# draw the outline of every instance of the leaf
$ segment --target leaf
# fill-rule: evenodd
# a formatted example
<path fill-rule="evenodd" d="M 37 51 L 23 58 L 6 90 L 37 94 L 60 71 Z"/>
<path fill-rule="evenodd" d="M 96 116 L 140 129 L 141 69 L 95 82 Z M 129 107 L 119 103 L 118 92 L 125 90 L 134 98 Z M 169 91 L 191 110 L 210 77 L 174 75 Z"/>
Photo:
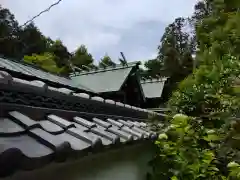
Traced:
<path fill-rule="evenodd" d="M 217 141 L 221 139 L 218 135 L 213 134 L 209 134 L 209 135 L 203 137 L 204 140 L 207 141 Z"/>
<path fill-rule="evenodd" d="M 168 139 L 168 137 L 165 133 L 163 133 L 159 135 L 158 138 L 159 139 L 161 140 L 166 139 L 164 140 Z"/>
<path fill-rule="evenodd" d="M 179 179 L 175 176 L 171 177 L 171 180 L 177 180 Z"/>
<path fill-rule="evenodd" d="M 240 140 L 240 134 L 236 134 L 238 135 L 234 135 L 232 138 L 232 139 L 239 140 Z"/>
<path fill-rule="evenodd" d="M 219 172 L 219 169 L 215 167 L 211 167 L 207 168 L 211 171 L 214 171 Z"/>
<path fill-rule="evenodd" d="M 227 167 L 229 168 L 233 168 L 240 167 L 240 165 L 238 163 L 234 162 L 229 162 L 231 163 L 228 163 Z"/>

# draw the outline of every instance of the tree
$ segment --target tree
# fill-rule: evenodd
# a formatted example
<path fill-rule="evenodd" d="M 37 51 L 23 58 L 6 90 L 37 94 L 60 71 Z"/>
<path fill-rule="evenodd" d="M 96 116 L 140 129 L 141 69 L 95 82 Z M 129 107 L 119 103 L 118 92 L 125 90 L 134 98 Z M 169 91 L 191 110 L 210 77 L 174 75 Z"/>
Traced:
<path fill-rule="evenodd" d="M 30 64 L 32 64 L 40 68 L 52 73 L 59 74 L 64 74 L 65 70 L 64 67 L 60 68 L 57 65 L 54 59 L 55 59 L 55 55 L 50 53 L 47 53 L 47 52 L 41 55 L 35 54 L 34 54 L 31 56 L 24 56 L 24 61 Z"/>
<path fill-rule="evenodd" d="M 83 45 L 81 45 L 73 54 L 71 60 L 72 63 L 76 66 L 80 68 L 84 68 L 84 66 L 93 66 L 94 59 L 93 58 L 91 54 L 89 52 L 88 54 L 87 48 Z"/>
<path fill-rule="evenodd" d="M 156 77 L 158 75 L 162 76 L 165 75 L 161 73 L 161 71 L 163 67 L 163 66 L 162 62 L 157 59 L 151 59 L 153 60 L 149 60 L 144 63 L 144 65 L 147 69 L 145 75 L 145 77 Z"/>
<path fill-rule="evenodd" d="M 176 87 L 177 83 L 183 79 L 191 73 L 193 69 L 193 59 L 191 55 L 191 54 L 194 50 L 193 49 L 192 43 L 188 33 L 184 31 L 185 24 L 187 20 L 183 18 L 178 18 L 166 28 L 164 33 L 161 39 L 161 43 L 158 48 L 158 59 L 162 64 L 164 71 L 164 75 L 170 77 L 169 81 L 173 89 Z"/>
<path fill-rule="evenodd" d="M 234 91 L 235 80 L 240 76 L 240 55 L 239 51 L 240 47 L 240 27 L 239 23 L 240 19 L 240 15 L 238 10 L 240 6 L 234 6 L 240 1 L 220 1 L 216 0 L 212 1 L 205 1 L 211 3 L 210 13 L 202 19 L 198 21 L 196 28 L 196 32 L 199 49 L 197 56 L 201 63 L 200 65 L 193 74 L 180 83 L 178 90 L 174 92 L 169 102 L 169 106 L 174 114 L 180 112 L 195 117 L 199 120 L 199 127 L 205 128 L 205 132 L 212 131 L 215 137 L 201 150 L 211 149 L 215 156 L 218 162 L 217 167 L 219 174 L 227 175 L 229 173 L 226 170 L 227 164 L 233 161 L 240 162 L 239 149 L 239 138 L 237 138 L 240 133 L 239 129 L 240 125 L 238 121 L 235 121 L 233 117 L 240 111 L 240 100 Z M 239 170 L 236 174 L 236 179 L 239 179 Z M 201 149 L 203 143 L 207 143 L 204 138 L 205 142 L 201 140 Z"/>
<path fill-rule="evenodd" d="M 21 54 L 21 45 L 19 39 L 19 33 L 20 29 L 16 20 L 13 14 L 7 9 L 3 8 L 0 6 L 0 49 L 0 54 L 6 57 L 19 57 Z"/>
<path fill-rule="evenodd" d="M 54 59 L 58 67 L 69 66 L 69 64 L 70 54 L 67 49 L 63 44 L 61 40 L 57 40 L 52 42 L 51 41 L 49 42 L 50 48 L 49 47 L 49 52 L 55 55 L 55 59 Z"/>
<path fill-rule="evenodd" d="M 170 119 L 169 124 L 163 134 L 160 134 L 159 139 L 156 143 L 159 147 L 156 157 L 155 166 L 156 179 L 186 179 L 191 179 L 195 180 L 204 179 L 214 180 L 239 179 L 240 175 L 240 164 L 239 145 L 240 123 L 234 118 L 240 111 L 240 100 L 234 91 L 234 86 L 237 78 L 240 77 L 240 55 L 239 51 L 240 45 L 240 26 L 238 22 L 240 21 L 239 7 L 240 7 L 239 1 L 232 1 L 211 0 L 207 1 L 201 1 L 211 6 L 207 12 L 198 19 L 196 26 L 196 37 L 199 47 L 199 51 L 197 57 L 201 63 L 199 67 L 189 76 L 179 84 L 178 88 L 173 94 L 169 102 L 170 107 L 173 115 L 177 113 L 183 113 Z M 188 117 L 181 114 L 186 114 L 190 117 Z"/>
<path fill-rule="evenodd" d="M 20 37 L 21 43 L 23 48 L 22 55 L 31 55 L 35 53 L 36 54 L 40 54 L 48 51 L 48 43 L 46 38 L 40 31 L 33 23 L 30 23 L 22 29 L 21 29 L 20 33 Z"/>
<path fill-rule="evenodd" d="M 111 67 L 115 67 L 116 66 L 116 62 L 115 64 L 110 57 L 106 54 L 100 61 L 99 63 L 99 67 L 104 68 L 110 66 Z"/>

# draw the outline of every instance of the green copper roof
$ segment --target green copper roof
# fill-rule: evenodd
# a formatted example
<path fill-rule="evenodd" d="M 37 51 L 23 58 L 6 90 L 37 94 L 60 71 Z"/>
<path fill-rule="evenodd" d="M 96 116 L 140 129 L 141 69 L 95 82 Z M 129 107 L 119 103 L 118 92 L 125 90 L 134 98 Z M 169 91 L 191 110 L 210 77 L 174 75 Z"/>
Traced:
<path fill-rule="evenodd" d="M 168 79 L 164 78 L 166 79 L 156 80 L 158 79 L 153 80 L 141 81 L 142 88 L 145 96 L 147 98 L 160 98 L 162 95 L 163 90 L 165 83 L 165 81 Z"/>
<path fill-rule="evenodd" d="M 77 74 L 71 77 L 73 84 L 77 86 L 81 84 L 82 85 L 91 89 L 95 89 L 93 90 L 98 93 L 109 92 L 119 91 L 122 86 L 131 72 L 133 68 L 138 66 L 137 62 L 126 66 L 119 65 L 113 68 L 114 67 L 109 68 L 96 70 L 97 71 L 84 72 Z"/>
<path fill-rule="evenodd" d="M 89 88 L 84 86 L 79 83 L 78 86 L 75 86 L 72 82 L 70 78 L 63 77 L 49 73 L 45 71 L 39 69 L 25 63 L 21 62 L 14 61 L 2 58 L 0 58 L 0 68 L 5 69 L 16 72 L 22 73 L 26 75 L 37 77 L 39 79 L 50 81 L 56 83 L 57 83 L 68 86 L 81 89 L 87 91 L 91 92 L 95 92 L 95 91 Z"/>

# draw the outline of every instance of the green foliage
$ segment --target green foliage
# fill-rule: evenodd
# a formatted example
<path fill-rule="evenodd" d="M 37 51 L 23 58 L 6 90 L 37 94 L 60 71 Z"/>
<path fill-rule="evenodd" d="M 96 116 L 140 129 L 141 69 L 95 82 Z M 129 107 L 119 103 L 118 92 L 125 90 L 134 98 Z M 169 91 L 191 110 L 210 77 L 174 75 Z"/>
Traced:
<path fill-rule="evenodd" d="M 158 55 L 156 59 L 148 60 L 145 64 L 145 66 L 148 70 L 141 73 L 143 77 L 147 77 L 166 76 L 170 77 L 170 83 L 173 89 L 177 83 L 183 79 L 192 72 L 194 65 L 192 54 L 195 50 L 195 38 L 188 33 L 184 31 L 188 26 L 189 22 L 188 19 L 182 18 L 176 18 L 173 23 L 169 24 L 165 29 L 165 31 L 160 41 L 160 45 L 158 47 Z"/>
<path fill-rule="evenodd" d="M 1 4 L 0 7 L 0 50 L 0 54 L 5 56 L 8 57 L 19 57 L 21 54 L 21 45 L 18 40 L 18 34 L 20 30 L 18 23 L 15 18 L 13 14 L 7 9 L 1 7 Z M 10 38 L 5 38 L 7 36 Z"/>
<path fill-rule="evenodd" d="M 186 32 L 184 31 L 185 25 L 187 22 L 187 20 L 183 18 L 178 18 L 166 28 L 164 33 L 161 39 L 161 44 L 158 48 L 159 52 L 158 53 L 158 58 L 162 63 L 163 67 L 171 78 L 176 82 L 177 82 L 188 75 L 192 71 L 193 67 L 193 59 L 191 55 L 191 54 L 193 50 L 191 44 L 191 40 L 190 35 Z M 183 72 L 184 68 L 189 68 L 189 70 L 185 72 L 185 75 Z"/>
<path fill-rule="evenodd" d="M 147 72 L 145 76 L 144 74 L 144 77 L 148 77 L 148 76 L 152 77 L 156 77 L 156 75 L 160 75 L 160 73 L 163 67 L 163 63 L 160 60 L 156 59 L 151 59 L 153 60 L 149 60 L 144 64 L 147 69 Z"/>
<path fill-rule="evenodd" d="M 173 95 L 169 102 L 169 104 L 174 113 L 178 112 L 187 114 L 193 116 L 204 116 L 215 115 L 220 113 L 229 114 L 233 113 L 233 111 L 238 105 L 237 99 L 235 96 L 233 87 L 234 79 L 240 75 L 240 60 L 230 56 L 225 56 L 220 60 L 212 65 L 202 65 L 190 76 L 180 83 L 179 88 Z M 214 57 L 211 58 L 213 61 Z"/>
<path fill-rule="evenodd" d="M 181 114 L 176 114 L 170 122 L 170 125 L 168 129 L 165 133 L 160 134 L 156 144 L 158 148 L 158 153 L 152 163 L 154 167 L 153 171 L 154 173 L 153 179 L 158 179 L 165 180 L 171 179 L 188 180 L 201 180 L 205 179 L 212 180 L 218 179 L 221 180 L 226 179 L 220 172 L 217 166 L 216 160 L 216 156 L 215 152 L 211 148 L 215 142 L 219 141 L 220 139 L 216 131 L 204 128 L 201 124 L 201 120 L 192 118 Z"/>
<path fill-rule="evenodd" d="M 67 67 L 69 66 L 69 62 L 70 54 L 67 49 L 63 44 L 61 40 L 57 40 L 55 41 L 49 42 L 49 49 L 48 51 L 56 56 L 54 56 L 54 61 L 55 61 L 58 67 L 65 67 L 63 66 Z"/>
<path fill-rule="evenodd" d="M 240 111 L 240 99 L 236 92 L 236 81 L 240 76 L 240 56 L 239 52 L 240 48 L 240 28 L 239 24 L 240 18 L 238 1 L 208 0 L 204 0 L 197 4 L 193 19 L 196 29 L 196 38 L 198 47 L 197 58 L 201 65 L 189 76 L 181 82 L 169 101 L 169 106 L 172 111 L 172 115 L 179 113 L 186 114 L 189 116 L 175 116 L 171 121 L 168 129 L 165 133 L 160 135 L 157 142 L 158 150 L 158 154 L 153 162 L 155 179 L 215 179 L 219 180 L 226 179 L 240 179 L 240 155 L 239 151 L 240 129 L 240 124 L 237 117 Z"/>
<path fill-rule="evenodd" d="M 229 177 L 233 179 L 240 179 L 240 165 L 238 163 L 234 162 L 230 162 L 227 167 L 230 169 Z"/>
<path fill-rule="evenodd" d="M 33 64 L 39 67 L 40 68 L 52 73 L 59 74 L 64 74 L 65 69 L 63 68 L 65 67 L 61 68 L 57 67 L 57 66 L 54 60 L 56 58 L 55 55 L 54 55 L 50 53 L 45 53 L 41 55 L 34 54 L 31 56 L 24 56 L 24 60 L 26 63 Z"/>
<path fill-rule="evenodd" d="M 115 64 L 110 57 L 106 54 L 100 61 L 99 63 L 99 67 L 104 68 L 109 66 L 112 67 L 110 66 L 115 67 L 116 66 L 116 62 Z"/>
<path fill-rule="evenodd" d="M 71 59 L 72 63 L 76 66 L 80 68 L 84 68 L 83 65 L 88 66 L 88 65 L 92 65 L 94 60 L 91 54 L 89 53 L 88 52 L 87 48 L 83 45 L 81 45 L 74 53 Z"/>
<path fill-rule="evenodd" d="M 225 142 L 225 137 L 226 133 L 217 128 L 206 128 L 203 124 L 203 120 L 198 118 L 194 118 L 181 114 L 177 114 L 170 120 L 170 124 L 165 132 L 161 133 L 155 143 L 158 148 L 157 150 L 157 154 L 151 163 L 153 167 L 153 173 L 152 180 L 158 179 L 165 180 L 171 179 L 184 180 L 234 180 L 240 179 L 240 166 L 237 162 L 233 161 L 229 161 L 224 168 L 225 170 L 229 169 L 227 174 L 222 171 L 219 160 L 219 151 L 215 151 L 220 147 L 219 143 Z M 234 138 L 232 132 L 230 132 L 232 138 Z"/>
<path fill-rule="evenodd" d="M 185 31 L 186 25 L 188 22 L 188 20 L 183 18 L 176 18 L 175 21 L 167 26 L 163 35 L 160 41 L 160 45 L 158 47 L 158 55 L 156 59 L 150 60 L 145 63 L 146 71 L 141 72 L 142 77 L 148 78 L 149 77 L 165 76 L 170 77 L 168 83 L 169 81 L 169 89 L 171 91 L 166 94 L 170 94 L 173 88 L 175 88 L 177 83 L 179 82 L 191 73 L 194 67 L 192 53 L 195 49 L 192 37 Z"/>
<path fill-rule="evenodd" d="M 41 54 L 47 51 L 48 49 L 47 39 L 33 23 L 32 23 L 22 28 L 19 34 L 19 40 L 21 44 L 22 50 L 22 55 L 32 55 L 33 53 L 37 54 Z"/>

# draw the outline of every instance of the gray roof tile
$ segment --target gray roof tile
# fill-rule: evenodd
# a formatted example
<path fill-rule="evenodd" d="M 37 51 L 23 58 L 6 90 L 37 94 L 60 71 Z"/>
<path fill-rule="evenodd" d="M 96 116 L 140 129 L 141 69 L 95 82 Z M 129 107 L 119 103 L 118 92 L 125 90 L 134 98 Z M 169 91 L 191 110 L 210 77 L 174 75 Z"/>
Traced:
<path fill-rule="evenodd" d="M 52 149 L 53 151 L 57 151 L 57 149 L 61 149 L 61 148 L 66 142 L 68 143 L 67 141 L 63 141 L 62 139 L 58 137 L 60 135 L 53 135 L 39 128 L 35 128 L 31 130 L 30 129 L 30 134 L 28 134 L 32 137 L 33 137 L 42 144 L 43 144 L 48 147 Z"/>
<path fill-rule="evenodd" d="M 130 108 L 131 110 L 131 106 L 126 104 L 125 105 L 126 108 Z"/>
<path fill-rule="evenodd" d="M 117 120 L 111 119 L 106 120 L 97 118 L 93 118 L 94 123 L 80 117 L 75 117 L 72 119 L 65 119 L 59 116 L 53 114 L 46 116 L 48 120 L 39 120 L 37 121 L 22 113 L 17 111 L 11 111 L 9 114 L 9 118 L 4 118 L 0 119 L 0 142 L 2 149 L 0 149 L 0 165 L 1 163 L 1 156 L 6 157 L 6 151 L 9 157 L 17 157 L 18 161 L 24 161 L 24 157 L 32 158 L 29 165 L 31 167 L 35 167 L 36 164 L 40 164 L 49 161 L 61 161 L 66 159 L 71 153 L 84 151 L 85 153 L 86 150 L 91 152 L 99 148 L 110 147 L 115 144 L 130 142 L 134 140 L 140 140 L 143 138 L 147 138 L 151 139 L 152 137 L 148 130 L 143 129 L 134 125 L 132 121 Z M 44 160 L 40 161 L 42 157 Z M 36 160 L 40 162 L 33 162 Z M 0 175 L 1 177 L 1 170 Z"/>
<path fill-rule="evenodd" d="M 73 123 L 66 120 L 62 118 L 55 115 L 48 115 L 47 118 L 50 122 L 55 123 L 57 125 L 58 125 L 63 128 L 68 129 L 72 127 L 76 127 L 75 126 Z"/>
<path fill-rule="evenodd" d="M 85 93 L 73 93 L 74 96 L 77 96 L 83 98 L 89 99 L 90 97 L 90 95 Z"/>
<path fill-rule="evenodd" d="M 119 106 L 124 107 L 124 104 L 120 102 L 116 102 L 116 105 Z"/>
<path fill-rule="evenodd" d="M 14 135 L 12 134 L 17 135 L 22 133 L 26 130 L 19 125 L 7 118 L 0 118 L 0 135 L 8 136 L 9 135 Z"/>
<path fill-rule="evenodd" d="M 121 138 L 122 138 L 126 141 L 123 142 L 127 141 L 128 142 L 133 140 L 133 135 L 129 134 L 131 133 L 127 133 L 125 132 L 120 130 L 119 128 L 115 127 L 111 127 L 107 129 L 109 130 L 108 131 L 117 135 Z"/>
<path fill-rule="evenodd" d="M 91 122 L 79 117 L 75 117 L 73 118 L 75 122 L 79 124 L 88 128 L 91 128 L 96 127 L 96 124 L 92 122 Z"/>
<path fill-rule="evenodd" d="M 111 124 L 107 122 L 97 118 L 93 118 L 93 121 L 97 124 L 106 128 L 108 128 L 112 126 Z"/>
<path fill-rule="evenodd" d="M 72 135 L 73 136 L 77 138 L 85 141 L 89 143 L 94 146 L 99 145 L 103 144 L 102 143 L 102 142 L 100 138 L 101 137 L 91 136 L 91 134 L 87 133 L 76 128 L 71 128 L 67 130 L 67 133 Z"/>
<path fill-rule="evenodd" d="M 50 133 L 55 135 L 60 134 L 64 132 L 64 129 L 61 127 L 47 120 L 42 120 L 40 121 L 39 122 L 39 123 L 44 130 Z"/>
<path fill-rule="evenodd" d="M 8 73 L 4 71 L 0 71 L 0 79 L 2 83 L 7 84 L 13 80 L 12 76 Z"/>
<path fill-rule="evenodd" d="M 73 133 L 74 132 L 70 133 L 71 129 L 73 129 L 74 128 L 70 128 L 70 129 L 66 131 L 66 133 L 59 134 L 58 139 L 59 137 L 62 141 L 69 142 L 72 150 L 79 151 L 89 149 L 92 147 L 92 143 L 94 138 L 92 137 L 91 136 L 91 141 L 87 140 L 89 139 L 84 139 L 85 136 L 86 138 L 86 134 L 82 133 L 75 134 Z M 100 142 L 94 142 L 94 145 L 97 145 L 99 143 L 101 145 L 103 144 Z M 90 137 L 88 136 L 87 136 L 88 138 Z"/>
<path fill-rule="evenodd" d="M 123 120 L 119 119 L 118 121 L 124 125 L 131 128 L 131 127 L 135 126 L 133 124 Z"/>
<path fill-rule="evenodd" d="M 123 125 L 123 124 L 117 121 L 113 120 L 109 118 L 106 120 L 111 123 L 111 124 L 120 128 L 125 125 Z"/>
<path fill-rule="evenodd" d="M 98 126 L 99 127 L 97 127 L 90 129 L 91 133 L 92 131 L 93 133 L 105 138 L 111 141 L 112 141 L 113 145 L 114 144 L 120 143 L 120 137 L 114 134 L 107 131 L 106 130 L 105 128 L 102 128 Z"/>
<path fill-rule="evenodd" d="M 58 88 L 58 91 L 64 93 L 64 94 L 68 94 L 69 95 L 73 93 L 73 91 L 69 89 L 65 88 Z"/>
<path fill-rule="evenodd" d="M 91 97 L 91 99 L 97 101 L 104 102 L 104 99 L 100 97 L 94 96 L 96 97 Z"/>
<path fill-rule="evenodd" d="M 96 138 L 100 138 L 102 143 L 103 147 L 107 147 L 113 144 L 112 140 L 109 139 L 105 137 L 101 136 L 98 135 L 94 133 L 90 130 L 88 130 L 87 133 L 91 136 Z"/>
<path fill-rule="evenodd" d="M 106 99 L 105 102 L 111 104 L 115 104 L 116 102 L 112 100 Z"/>
<path fill-rule="evenodd" d="M 10 151 L 13 149 L 16 149 L 21 152 L 18 153 L 22 154 L 21 153 L 25 155 L 26 157 L 31 158 L 37 158 L 47 156 L 53 153 L 52 149 L 36 141 L 36 139 L 29 136 L 30 135 L 25 134 L 23 135 L 7 137 L 1 136 L 0 139 L 1 148 L 0 149 L 0 156 L 1 158 L 1 153 L 5 152 Z M 14 156 L 15 152 L 14 150 L 11 154 Z M 12 159 L 6 159 L 8 162 Z M 1 168 L 4 168 L 2 165 Z M 1 177 L 1 173 L 0 175 Z"/>
<path fill-rule="evenodd" d="M 47 85 L 44 83 L 40 81 L 30 81 L 24 80 L 17 78 L 13 78 L 12 83 L 12 85 L 17 87 L 18 88 L 26 87 L 33 90 L 40 90 L 44 92 L 47 90 Z"/>
<path fill-rule="evenodd" d="M 25 129 L 29 129 L 37 126 L 39 127 L 39 124 L 38 123 L 27 116 L 21 113 L 16 111 L 11 111 L 13 112 L 9 112 L 9 116 L 10 115 L 12 120 L 13 120 L 18 124 L 25 128 Z"/>
<path fill-rule="evenodd" d="M 128 127 L 125 126 L 121 128 L 122 131 L 132 134 L 132 135 L 138 137 L 136 138 L 143 139 L 144 138 L 144 134 L 142 133 L 138 133 L 140 132 L 135 131 L 132 129 Z"/>

